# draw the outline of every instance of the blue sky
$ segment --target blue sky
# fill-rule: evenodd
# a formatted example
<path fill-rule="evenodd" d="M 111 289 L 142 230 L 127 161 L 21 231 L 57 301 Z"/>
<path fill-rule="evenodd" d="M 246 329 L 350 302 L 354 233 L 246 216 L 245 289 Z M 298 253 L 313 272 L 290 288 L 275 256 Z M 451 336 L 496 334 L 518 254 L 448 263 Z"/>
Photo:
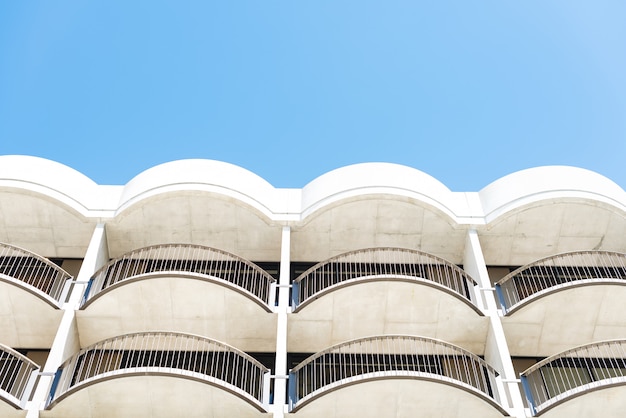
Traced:
<path fill-rule="evenodd" d="M 409 165 L 436 177 L 454 191 L 476 191 L 505 174 L 539 165 L 573 165 L 597 171 L 626 188 L 626 2 L 622 0 L 430 1 L 157 1 L 80 1 L 0 1 L 0 154 L 28 154 L 52 159 L 73 167 L 102 184 L 123 184 L 140 172 L 159 163 L 186 158 L 218 159 L 248 168 L 278 187 L 300 187 L 331 169 L 358 162 L 383 161 Z"/>

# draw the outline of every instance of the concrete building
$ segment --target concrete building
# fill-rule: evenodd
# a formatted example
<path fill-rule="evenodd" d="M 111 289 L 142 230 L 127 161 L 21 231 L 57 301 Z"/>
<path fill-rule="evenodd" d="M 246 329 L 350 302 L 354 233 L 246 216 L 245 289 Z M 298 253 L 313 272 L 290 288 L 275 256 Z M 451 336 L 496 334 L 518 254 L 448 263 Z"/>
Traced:
<path fill-rule="evenodd" d="M 149 169 L 122 186 L 99 185 L 67 166 L 35 157 L 1 156 L 0 161 L 0 345 L 0 417 L 359 417 L 622 417 L 626 403 L 626 192 L 610 180 L 590 171 L 569 167 L 542 167 L 509 174 L 477 192 L 453 192 L 437 180 L 413 168 L 389 164 L 358 164 L 326 173 L 300 189 L 278 189 L 245 169 L 221 162 L 198 160 L 172 162 Z"/>

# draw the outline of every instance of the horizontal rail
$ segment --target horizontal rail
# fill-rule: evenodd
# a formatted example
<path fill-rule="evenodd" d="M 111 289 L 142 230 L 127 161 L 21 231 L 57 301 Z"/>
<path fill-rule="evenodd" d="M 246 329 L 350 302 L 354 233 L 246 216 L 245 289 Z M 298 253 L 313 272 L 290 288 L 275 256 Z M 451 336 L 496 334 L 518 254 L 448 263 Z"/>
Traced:
<path fill-rule="evenodd" d="M 263 400 L 264 375 L 270 371 L 256 360 L 238 349 L 217 341 L 194 335 L 169 332 L 144 332 L 124 335 L 102 341 L 82 350 L 70 358 L 59 368 L 50 392 L 48 406 L 85 385 L 115 376 L 143 374 L 157 374 L 193 378 L 222 388 L 238 395 L 259 408 Z"/>
<path fill-rule="evenodd" d="M 525 371 L 521 375 L 524 390 L 534 415 L 538 414 L 549 408 L 580 394 L 601 388 L 621 384 L 626 384 L 626 340 L 617 340 L 589 344 L 572 349 L 543 360 Z"/>
<path fill-rule="evenodd" d="M 362 280 L 374 277 L 400 277 L 404 279 L 426 280 L 443 286 L 471 302 L 475 305 L 472 289 L 476 283 L 469 275 L 460 268 L 446 260 L 421 251 L 399 248 L 380 247 L 359 250 L 342 254 L 315 265 L 310 268 L 295 279 L 292 304 L 296 307 L 328 289 L 343 283 L 355 280 Z"/>
<path fill-rule="evenodd" d="M 457 346 L 430 338 L 398 335 L 388 335 L 358 339 L 331 347 L 308 358 L 291 370 L 289 385 L 290 407 L 294 408 L 303 403 L 343 385 L 374 378 L 413 377 L 451 383 L 477 391 L 497 405 L 501 405 L 496 379 L 498 373 L 481 358 Z"/>
<path fill-rule="evenodd" d="M 18 247 L 7 244 L 0 243 L 0 278 L 5 278 L 15 282 L 26 284 L 29 288 L 33 288 L 53 299 L 59 305 L 62 303 L 67 292 L 68 281 L 72 276 L 54 263 L 38 255 Z"/>
<path fill-rule="evenodd" d="M 118 283 L 131 278 L 151 273 L 166 272 L 190 273 L 222 280 L 242 289 L 269 305 L 273 296 L 272 285 L 276 281 L 271 275 L 253 263 L 229 253 L 213 248 L 188 244 L 167 244 L 147 247 L 133 251 L 113 260 L 96 272 L 88 288 L 84 303 L 102 291 Z"/>
<path fill-rule="evenodd" d="M 623 281 L 626 285 L 626 254 L 613 252 L 599 251 L 581 251 L 560 254 L 539 260 L 519 268 L 502 278 L 496 285 L 498 296 L 505 313 L 509 313 L 534 297 L 544 294 L 549 290 L 587 282 L 598 282 Z"/>
<path fill-rule="evenodd" d="M 38 371 L 40 367 L 34 362 L 18 352 L 10 348 L 0 344 L 0 397 L 14 406 L 23 408 L 26 402 L 30 397 Z"/>

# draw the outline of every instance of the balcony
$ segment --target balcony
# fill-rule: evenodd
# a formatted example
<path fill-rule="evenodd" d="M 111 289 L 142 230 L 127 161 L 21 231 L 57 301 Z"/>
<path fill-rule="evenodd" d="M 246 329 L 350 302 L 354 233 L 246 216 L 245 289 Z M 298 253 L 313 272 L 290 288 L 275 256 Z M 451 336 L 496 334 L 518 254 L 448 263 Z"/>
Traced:
<path fill-rule="evenodd" d="M 169 329 L 178 331 L 210 336 L 238 347 L 244 350 L 271 351 L 275 348 L 275 317 L 272 313 L 275 295 L 275 279 L 253 263 L 223 251 L 203 246 L 182 244 L 168 244 L 148 247 L 136 250 L 110 262 L 95 273 L 88 286 L 81 308 L 77 314 L 80 340 L 83 347 L 113 336 L 139 331 Z"/>
<path fill-rule="evenodd" d="M 626 313 L 622 308 L 626 292 L 626 254 L 601 251 L 581 251 L 561 254 L 539 260 L 513 271 L 496 284 L 496 290 L 504 313 L 503 324 L 512 354 L 518 356 L 547 356 L 574 346 L 601 340 L 620 338 L 626 331 Z"/>
<path fill-rule="evenodd" d="M 0 243 L 0 281 L 13 284 L 19 286 L 37 296 L 48 303 L 55 308 L 58 308 L 64 301 L 68 291 L 68 280 L 71 279 L 71 275 L 53 263 L 46 259 L 35 254 L 14 246 L 7 244 Z"/>
<path fill-rule="evenodd" d="M 538 298 L 567 287 L 609 283 L 626 284 L 626 254 L 601 251 L 583 251 L 561 254 L 543 259 L 517 269 L 495 284 L 504 313 L 509 314 Z"/>
<path fill-rule="evenodd" d="M 22 415 L 25 413 L 17 412 L 23 409 L 31 394 L 39 371 L 39 366 L 26 357 L 10 348 L 0 344 L 0 398 L 5 402 L 0 402 L 0 416 L 7 417 Z"/>
<path fill-rule="evenodd" d="M 49 348 L 62 315 L 60 307 L 64 302 L 71 285 L 71 275 L 50 261 L 26 250 L 7 244 L 0 244 L 0 340 L 11 346 L 37 348 Z"/>
<path fill-rule="evenodd" d="M 136 250 L 112 261 L 98 271 L 94 276 L 85 295 L 84 305 L 101 293 L 113 287 L 119 283 L 127 283 L 131 280 L 138 280 L 149 276 L 161 275 L 167 273 L 209 280 L 244 291 L 247 296 L 264 308 L 269 311 L 268 305 L 272 305 L 273 300 L 272 285 L 275 281 L 270 275 L 252 263 L 236 256 L 217 249 L 195 245 L 185 244 L 169 244 L 152 246 Z"/>
<path fill-rule="evenodd" d="M 200 416 L 231 416 L 250 417 L 265 416 L 265 406 L 269 398 L 268 369 L 248 355 L 230 346 L 214 340 L 188 334 L 164 332 L 147 332 L 126 335 L 102 341 L 80 351 L 65 362 L 56 373 L 50 392 L 45 413 L 46 417 L 100 416 L 97 411 L 106 408 L 108 416 Z"/>
<path fill-rule="evenodd" d="M 294 280 L 292 292 L 293 315 L 289 318 L 289 350 L 293 352 L 317 351 L 340 342 L 369 335 L 400 334 L 424 335 L 452 342 L 477 353 L 483 353 L 488 323 L 476 303 L 475 292 L 476 282 L 459 267 L 441 258 L 415 250 L 385 247 L 365 249 L 342 254 L 313 266 Z"/>
<path fill-rule="evenodd" d="M 618 340 L 594 343 L 572 349 L 543 360 L 525 371 L 521 375 L 524 390 L 533 415 L 578 417 L 601 416 L 623 416 L 626 388 L 622 387 L 626 384 L 626 340 Z"/>
<path fill-rule="evenodd" d="M 437 340 L 422 337 L 391 335 L 359 339 L 336 345 L 310 357 L 291 370 L 289 380 L 289 408 L 294 416 L 356 417 L 391 416 L 401 417 L 428 416 L 501 417 L 507 415 L 500 400 L 501 383 L 497 372 L 479 357 L 459 347 Z"/>

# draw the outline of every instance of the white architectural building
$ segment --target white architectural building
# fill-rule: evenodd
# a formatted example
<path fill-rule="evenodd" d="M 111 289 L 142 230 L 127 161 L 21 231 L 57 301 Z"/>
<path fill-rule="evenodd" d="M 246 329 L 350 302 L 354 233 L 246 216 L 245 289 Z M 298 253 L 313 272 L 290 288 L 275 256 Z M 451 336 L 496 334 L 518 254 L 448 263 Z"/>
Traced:
<path fill-rule="evenodd" d="M 476 192 L 453 192 L 434 178 L 412 168 L 390 164 L 359 164 L 329 172 L 300 189 L 277 189 L 251 172 L 226 163 L 203 160 L 176 161 L 151 168 L 121 187 L 99 185 L 65 165 L 34 157 L 0 156 L 0 417 L 338 417 L 592 417 L 622 417 L 626 400 L 626 192 L 610 180 L 590 171 L 569 167 L 542 167 L 511 174 Z"/>

